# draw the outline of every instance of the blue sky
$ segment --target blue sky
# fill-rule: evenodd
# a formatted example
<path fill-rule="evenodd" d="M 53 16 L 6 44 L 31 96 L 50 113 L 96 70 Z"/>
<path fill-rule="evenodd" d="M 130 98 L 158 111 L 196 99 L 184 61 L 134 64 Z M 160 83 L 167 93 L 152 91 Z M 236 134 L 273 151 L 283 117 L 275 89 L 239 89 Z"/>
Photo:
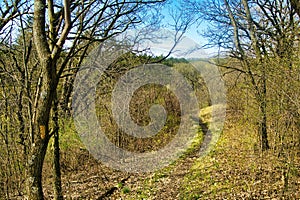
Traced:
<path fill-rule="evenodd" d="M 207 22 L 198 23 L 198 22 L 190 27 L 184 35 L 183 39 L 177 46 L 175 52 L 170 56 L 177 57 L 181 57 L 183 56 L 188 58 L 203 57 L 207 57 L 211 56 L 217 52 L 217 49 L 199 49 L 199 48 L 207 43 L 207 40 L 198 33 L 203 33 L 208 25 Z M 167 26 L 173 23 L 174 25 L 174 20 L 172 19 L 171 12 L 175 12 L 180 13 L 181 9 L 179 1 L 168 1 L 170 2 L 162 11 L 164 18 L 162 23 L 167 25 L 165 30 L 161 31 L 170 31 L 170 34 L 167 34 L 167 38 L 164 39 L 148 45 L 153 46 L 153 51 L 155 55 L 160 54 L 167 54 L 169 49 L 173 46 L 174 42 L 173 41 L 175 31 L 172 35 L 172 26 Z M 195 51 L 191 51 L 192 48 Z M 181 50 L 181 56 L 180 52 Z"/>

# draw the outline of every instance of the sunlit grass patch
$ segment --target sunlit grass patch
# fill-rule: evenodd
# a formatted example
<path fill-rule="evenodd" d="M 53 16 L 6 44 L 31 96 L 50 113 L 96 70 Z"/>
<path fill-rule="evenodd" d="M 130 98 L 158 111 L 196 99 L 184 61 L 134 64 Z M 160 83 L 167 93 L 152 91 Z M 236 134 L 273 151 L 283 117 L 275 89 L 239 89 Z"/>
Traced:
<path fill-rule="evenodd" d="M 299 196 L 296 191 L 299 191 L 299 185 L 296 180 L 299 179 L 299 175 L 293 174 L 295 165 L 289 169 L 289 189 L 284 189 L 283 175 L 286 170 L 285 164 L 279 159 L 275 153 L 271 150 L 264 152 L 257 150 L 257 137 L 254 128 L 246 125 L 236 124 L 233 126 L 227 122 L 224 131 L 219 140 L 214 150 L 206 156 L 197 159 L 187 175 L 181 188 L 181 199 L 222 199 L 226 198 L 233 199 L 245 198 L 247 199 L 267 197 L 274 198 L 284 197 L 294 198 Z"/>

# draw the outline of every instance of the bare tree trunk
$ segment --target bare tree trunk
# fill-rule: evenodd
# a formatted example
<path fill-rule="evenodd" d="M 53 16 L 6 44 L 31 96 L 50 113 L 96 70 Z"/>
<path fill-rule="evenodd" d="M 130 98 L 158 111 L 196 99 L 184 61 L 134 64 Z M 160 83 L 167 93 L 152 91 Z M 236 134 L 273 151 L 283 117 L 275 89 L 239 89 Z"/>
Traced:
<path fill-rule="evenodd" d="M 61 95 L 60 101 L 60 107 L 63 112 L 64 115 L 69 117 L 71 114 L 71 105 L 70 107 L 71 96 L 73 88 L 73 84 L 75 79 L 75 75 L 77 72 L 77 71 L 73 73 L 75 74 L 69 77 L 65 77 L 65 79 L 63 83 L 63 91 Z"/>
<path fill-rule="evenodd" d="M 37 199 L 43 199 L 42 182 L 42 172 L 43 164 L 46 152 L 50 137 L 54 133 L 49 133 L 49 122 L 50 112 L 52 105 L 53 100 L 55 96 L 57 84 L 56 73 L 55 67 L 52 64 L 52 58 L 41 64 L 43 71 L 43 77 L 40 94 L 36 94 L 38 99 L 38 102 L 35 108 L 36 112 L 36 118 L 34 121 L 33 141 L 31 141 L 31 150 L 29 156 L 27 168 L 27 185 L 28 183 L 27 191 L 30 199 L 34 200 Z"/>
<path fill-rule="evenodd" d="M 259 129 L 260 127 L 261 143 L 261 147 L 263 151 L 268 150 L 270 148 L 268 140 L 267 124 L 267 120 L 265 112 L 262 119 L 261 123 L 260 121 L 260 125 Z"/>
<path fill-rule="evenodd" d="M 27 168 L 27 185 L 28 199 L 33 200 L 43 200 L 44 198 L 42 187 L 42 169 L 45 156 L 49 140 L 50 139 L 43 139 L 45 140 L 40 140 L 36 142 L 34 146 L 32 148 L 30 154 L 30 156 Z"/>
<path fill-rule="evenodd" d="M 46 4 L 45 0 L 34 0 L 34 12 L 33 35 L 35 45 L 37 52 L 42 73 L 41 87 L 39 93 L 36 94 L 37 101 L 34 108 L 36 114 L 33 120 L 33 134 L 31 144 L 31 148 L 28 161 L 27 168 L 27 192 L 29 200 L 37 200 L 44 199 L 43 191 L 42 186 L 42 171 L 44 159 L 46 154 L 47 148 L 51 135 L 49 132 L 49 122 L 50 112 L 55 93 L 56 93 L 57 82 L 56 73 L 56 66 L 53 61 L 47 41 L 47 37 L 45 24 L 46 20 L 45 14 L 46 10 Z"/>
<path fill-rule="evenodd" d="M 267 91 L 266 86 L 265 69 L 263 69 L 263 86 L 263 90 L 261 93 L 261 99 L 259 99 L 261 115 L 262 115 L 262 118 L 259 125 L 259 131 L 261 138 L 261 147 L 263 151 L 266 150 L 268 150 L 270 148 L 268 140 L 267 122 L 267 104 L 266 99 Z"/>
<path fill-rule="evenodd" d="M 244 5 L 246 16 L 248 24 L 248 28 L 250 33 L 250 37 L 252 42 L 251 45 L 255 51 L 257 63 L 262 66 L 262 79 L 261 84 L 255 83 L 255 81 L 252 81 L 256 87 L 256 95 L 260 109 L 261 120 L 259 122 L 259 127 L 258 125 L 259 132 L 261 139 L 261 147 L 263 151 L 269 149 L 268 137 L 267 126 L 267 104 L 266 97 L 267 93 L 266 80 L 266 71 L 264 63 L 262 57 L 262 53 L 259 47 L 259 44 L 258 39 L 256 36 L 256 29 L 255 31 L 253 20 L 247 0 L 242 0 L 242 4 Z M 251 76 L 253 76 L 252 73 Z"/>
<path fill-rule="evenodd" d="M 61 181 L 61 175 L 60 160 L 60 156 L 59 137 L 59 133 L 58 114 L 58 103 L 57 94 L 55 94 L 55 98 L 53 107 L 53 111 L 54 131 L 54 140 L 53 144 L 54 150 L 53 155 L 54 175 L 54 181 L 53 185 L 54 189 L 54 199 L 57 200 L 63 200 L 62 190 Z"/>
<path fill-rule="evenodd" d="M 34 125 L 33 135 L 33 139 L 31 142 L 31 150 L 29 156 L 27 168 L 27 192 L 30 200 L 40 199 L 44 198 L 43 194 L 42 185 L 42 171 L 44 159 L 46 154 L 47 148 L 50 138 L 53 133 L 49 133 L 49 122 L 50 112 L 52 105 L 53 100 L 55 96 L 57 84 L 55 67 L 52 64 L 52 59 L 50 58 L 45 62 L 41 62 L 41 66 L 43 70 L 43 77 L 41 83 L 41 89 L 39 94 L 36 94 L 38 99 L 37 104 L 35 108 L 36 112 L 36 118 L 33 123 Z"/>

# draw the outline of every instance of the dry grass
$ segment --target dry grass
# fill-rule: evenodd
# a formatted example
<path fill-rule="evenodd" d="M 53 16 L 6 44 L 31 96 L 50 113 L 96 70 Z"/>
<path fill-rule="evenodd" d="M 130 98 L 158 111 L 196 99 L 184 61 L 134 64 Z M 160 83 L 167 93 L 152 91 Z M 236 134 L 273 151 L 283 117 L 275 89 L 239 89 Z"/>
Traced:
<path fill-rule="evenodd" d="M 64 149 L 62 153 L 72 155 L 72 159 L 64 160 L 65 164 L 73 164 L 72 170 L 70 167 L 65 167 L 63 171 L 63 188 L 66 199 L 96 199 L 100 197 L 111 188 L 115 188 L 114 192 L 104 199 L 300 199 L 300 169 L 299 148 L 290 149 L 286 149 L 284 156 L 278 156 L 278 150 L 272 149 L 265 152 L 261 152 L 257 144 L 257 136 L 254 127 L 241 121 L 234 119 L 228 117 L 222 134 L 214 150 L 206 156 L 199 158 L 198 154 L 202 136 L 201 131 L 192 145 L 181 158 L 167 167 L 153 173 L 130 174 L 110 169 L 95 160 L 84 150 L 77 151 L 75 147 Z M 51 175 L 46 178 L 46 193 L 51 200 Z M 211 108 L 202 109 L 201 116 L 206 121 L 210 121 L 210 116 Z M 61 140 L 68 139 L 76 140 L 72 136 L 66 137 Z"/>
<path fill-rule="evenodd" d="M 185 177 L 185 181 L 182 187 L 181 198 L 184 199 L 270 199 L 300 199 L 300 176 L 299 172 L 300 168 L 299 152 L 297 157 L 290 162 L 281 158 L 278 158 L 277 153 L 272 150 L 264 152 L 260 152 L 256 146 L 256 135 L 254 130 L 250 126 L 233 124 L 227 123 L 222 136 L 219 141 L 214 152 L 206 157 L 197 160 L 189 172 Z"/>

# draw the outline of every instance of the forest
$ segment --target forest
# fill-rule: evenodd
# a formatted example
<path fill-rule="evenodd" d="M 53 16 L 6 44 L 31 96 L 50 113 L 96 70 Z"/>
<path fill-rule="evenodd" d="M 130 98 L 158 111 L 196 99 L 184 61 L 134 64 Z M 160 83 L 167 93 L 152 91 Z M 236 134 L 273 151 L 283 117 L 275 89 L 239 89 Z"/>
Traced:
<path fill-rule="evenodd" d="M 60 200 L 65 199 L 300 199 L 300 2 L 295 0 L 70 0 L 0 0 L 0 189 L 0 199 Z M 192 53 L 205 51 L 213 52 L 197 57 Z M 196 33 L 204 40 L 198 41 L 190 35 Z"/>

